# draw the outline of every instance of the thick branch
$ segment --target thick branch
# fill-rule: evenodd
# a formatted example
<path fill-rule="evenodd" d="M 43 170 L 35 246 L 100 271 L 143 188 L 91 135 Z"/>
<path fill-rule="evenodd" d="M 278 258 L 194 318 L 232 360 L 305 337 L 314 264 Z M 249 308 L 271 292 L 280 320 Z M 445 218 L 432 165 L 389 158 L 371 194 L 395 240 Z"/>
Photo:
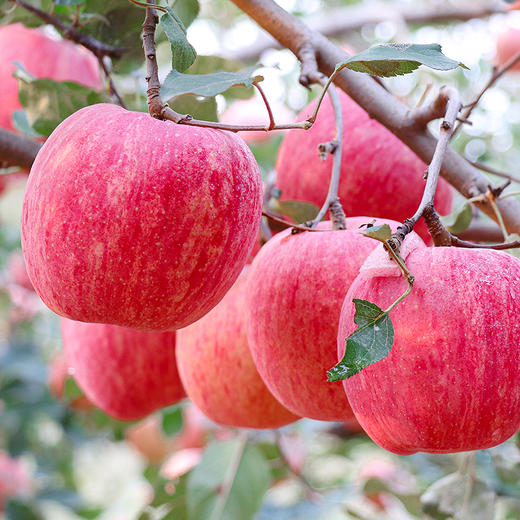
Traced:
<path fill-rule="evenodd" d="M 98 57 L 109 56 L 113 58 L 120 58 L 127 48 L 108 45 L 90 36 L 81 33 L 75 28 L 65 24 L 55 17 L 33 6 L 22 0 L 8 0 L 15 4 L 38 16 L 42 20 L 48 24 L 53 25 L 67 39 L 82 45 L 88 49 Z"/>
<path fill-rule="evenodd" d="M 30 169 L 35 158 L 42 144 L 31 139 L 0 128 L 0 161 L 3 165 L 12 166 L 18 166 L 25 169 Z"/>
<path fill-rule="evenodd" d="M 344 69 L 335 80 L 335 84 L 347 93 L 373 117 L 389 129 L 415 152 L 426 163 L 430 163 L 436 147 L 437 141 L 428 130 L 417 125 L 410 115 L 410 111 L 392 95 L 366 75 Z M 282 9 L 271 0 L 231 0 L 240 8 L 264 28 L 284 46 L 297 54 L 300 48 L 305 42 L 310 41 L 317 53 L 319 70 L 323 73 L 329 75 L 333 72 L 335 65 L 346 58 L 346 53 L 327 40 L 324 36 L 310 29 L 297 19 Z M 440 174 L 461 193 L 468 198 L 487 191 L 489 181 L 487 177 L 471 165 L 460 155 L 448 147 Z M 498 201 L 499 208 L 510 233 L 520 233 L 520 203 L 511 199 Z M 493 210 L 489 204 L 477 203 L 479 208 L 492 218 L 496 218 Z"/>
<path fill-rule="evenodd" d="M 372 2 L 357 6 L 341 8 L 330 11 L 322 15 L 313 15 L 304 19 L 304 23 L 313 30 L 327 36 L 338 36 L 359 29 L 367 24 L 373 24 L 398 18 L 408 24 L 438 23 L 454 21 L 465 21 L 476 18 L 483 18 L 496 13 L 506 12 L 505 6 L 497 2 L 487 7 L 476 7 L 469 5 L 456 7 L 444 4 L 431 6 L 427 4 L 403 6 L 398 10 L 393 10 L 388 3 Z M 256 60 L 266 50 L 270 48 L 279 48 L 280 44 L 268 34 L 262 33 L 254 43 L 233 53 L 234 58 L 245 61 Z"/>

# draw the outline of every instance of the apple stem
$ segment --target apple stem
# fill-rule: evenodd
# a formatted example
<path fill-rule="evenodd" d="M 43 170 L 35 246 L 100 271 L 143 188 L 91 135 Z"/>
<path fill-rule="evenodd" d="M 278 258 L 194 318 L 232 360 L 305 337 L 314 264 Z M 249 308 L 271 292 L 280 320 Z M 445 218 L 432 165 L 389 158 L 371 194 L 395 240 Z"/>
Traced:
<path fill-rule="evenodd" d="M 98 57 L 108 56 L 112 58 L 119 58 L 128 50 L 124 47 L 108 45 L 90 36 L 80 33 L 75 27 L 64 24 L 57 18 L 36 7 L 33 6 L 22 0 L 9 0 L 9 1 L 35 15 L 48 24 L 52 25 L 62 34 L 64 38 L 82 45 Z"/>
<path fill-rule="evenodd" d="M 331 230 L 318 229 L 312 228 L 306 225 L 297 225 L 281 218 L 265 210 L 262 211 L 262 215 L 272 221 L 283 225 L 287 228 L 292 228 L 293 234 L 300 232 L 308 231 L 315 232 L 325 232 Z"/>
<path fill-rule="evenodd" d="M 254 83 L 254 87 L 258 90 L 263 100 L 267 110 L 269 119 L 269 125 L 268 130 L 272 130 L 275 126 L 275 122 L 271 107 L 263 90 L 258 83 Z"/>

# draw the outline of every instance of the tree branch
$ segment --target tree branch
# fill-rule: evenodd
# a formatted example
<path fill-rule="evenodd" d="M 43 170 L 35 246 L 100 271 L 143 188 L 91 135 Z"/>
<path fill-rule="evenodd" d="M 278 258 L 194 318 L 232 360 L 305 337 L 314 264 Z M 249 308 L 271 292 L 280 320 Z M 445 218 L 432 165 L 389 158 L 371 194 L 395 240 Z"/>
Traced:
<path fill-rule="evenodd" d="M 440 23 L 454 21 L 465 21 L 477 18 L 483 18 L 493 14 L 507 12 L 506 8 L 498 2 L 488 7 L 476 7 L 469 5 L 456 7 L 444 4 L 439 6 L 424 4 L 419 5 L 401 6 L 399 10 L 393 10 L 388 3 L 370 2 L 362 5 L 336 9 L 321 15 L 317 14 L 304 18 L 304 23 L 314 31 L 329 37 L 342 35 L 359 29 L 368 24 L 374 24 L 397 18 L 408 24 Z M 266 50 L 272 48 L 280 48 L 280 44 L 270 35 L 266 33 L 262 33 L 256 41 L 250 45 L 242 48 L 232 54 L 233 58 L 245 61 L 254 61 Z"/>
<path fill-rule="evenodd" d="M 108 45 L 90 36 L 81 33 L 74 27 L 65 24 L 55 17 L 33 6 L 22 0 L 8 0 L 11 2 L 38 16 L 43 21 L 53 26 L 62 33 L 63 37 L 74 42 L 82 45 L 88 49 L 98 57 L 108 56 L 112 58 L 120 58 L 127 48 Z"/>
<path fill-rule="evenodd" d="M 335 84 L 348 94 L 374 118 L 390 130 L 416 153 L 424 161 L 429 164 L 433 156 L 437 143 L 433 135 L 425 128 L 420 127 L 410 115 L 411 111 L 368 76 L 344 69 L 336 78 Z M 306 42 L 311 42 L 316 52 L 319 71 L 329 76 L 334 70 L 335 65 L 347 57 L 346 53 L 327 40 L 324 36 L 310 29 L 299 20 L 285 11 L 271 0 L 231 0 L 241 9 L 279 41 L 282 46 L 286 47 L 297 55 L 301 46 Z M 440 174 L 462 194 L 469 198 L 487 191 L 489 179 L 449 147 L 446 152 Z M 497 202 L 509 233 L 520 233 L 520 203 L 509 198 Z M 492 218 L 496 217 L 490 205 L 483 202 L 476 204 L 481 210 Z"/>
<path fill-rule="evenodd" d="M 17 166 L 29 170 L 42 144 L 27 137 L 13 133 L 13 132 L 0 128 L 0 162 L 8 166 Z"/>

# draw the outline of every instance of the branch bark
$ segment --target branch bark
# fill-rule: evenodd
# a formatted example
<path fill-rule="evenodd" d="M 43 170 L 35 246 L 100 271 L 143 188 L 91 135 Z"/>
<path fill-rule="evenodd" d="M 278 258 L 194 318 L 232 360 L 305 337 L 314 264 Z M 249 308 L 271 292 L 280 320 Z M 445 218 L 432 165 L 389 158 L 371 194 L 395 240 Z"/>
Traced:
<path fill-rule="evenodd" d="M 42 144 L 29 138 L 19 135 L 7 130 L 0 128 L 0 160 L 4 165 L 11 166 L 17 166 L 29 170 Z"/>
<path fill-rule="evenodd" d="M 370 2 L 360 6 L 340 8 L 330 11 L 323 15 L 313 15 L 304 19 L 304 23 L 313 30 L 327 36 L 337 36 L 357 30 L 366 25 L 394 19 L 398 19 L 409 24 L 439 23 L 454 21 L 466 21 L 477 18 L 484 18 L 496 13 L 503 13 L 507 11 L 503 4 L 491 1 L 489 6 L 483 7 L 469 5 L 458 7 L 447 5 L 432 6 L 427 4 L 403 6 L 398 10 L 392 10 L 388 3 Z M 272 48 L 280 48 L 280 44 L 268 32 L 263 34 L 252 44 L 233 53 L 233 58 L 245 61 L 255 60 L 266 50 Z"/>
<path fill-rule="evenodd" d="M 335 84 L 348 94 L 374 118 L 390 130 L 416 153 L 427 165 L 431 162 L 438 140 L 424 127 L 416 123 L 409 109 L 371 78 L 349 70 L 343 70 L 335 80 Z M 302 22 L 282 9 L 271 0 L 231 0 L 235 4 L 280 42 L 282 46 L 290 49 L 297 57 L 301 47 L 310 43 L 316 51 L 319 70 L 323 73 L 329 75 L 333 72 L 335 65 L 346 58 L 347 54 L 333 44 L 324 36 L 309 28 Z M 489 179 L 457 153 L 448 148 L 445 155 L 441 171 L 441 175 L 463 195 L 468 198 L 487 192 Z M 509 233 L 520 233 L 520 203 L 509 199 L 498 201 L 499 207 Z M 493 209 L 489 204 L 479 203 L 477 207 L 492 218 L 496 219 Z"/>

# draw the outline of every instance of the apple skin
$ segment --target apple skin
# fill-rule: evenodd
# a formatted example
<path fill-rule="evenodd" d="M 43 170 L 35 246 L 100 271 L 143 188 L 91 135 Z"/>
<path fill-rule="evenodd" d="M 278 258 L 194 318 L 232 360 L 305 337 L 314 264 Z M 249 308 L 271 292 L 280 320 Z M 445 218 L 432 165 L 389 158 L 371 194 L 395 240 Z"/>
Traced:
<path fill-rule="evenodd" d="M 5 503 L 7 499 L 13 496 L 20 496 L 29 495 L 33 492 L 34 484 L 31 475 L 22 460 L 13 458 L 5 451 L 0 451 L 0 514 L 4 509 Z"/>
<path fill-rule="evenodd" d="M 72 369 L 74 378 L 89 400 L 109 415 L 121 420 L 134 420 L 142 418 L 154 411 L 177 402 L 186 396 L 180 380 L 175 359 L 175 331 L 157 332 L 140 331 L 111 325 L 76 322 L 62 318 L 61 323 L 62 338 L 67 362 Z"/>
<path fill-rule="evenodd" d="M 423 178 L 426 166 L 410 149 L 380 123 L 373 119 L 345 93 L 338 90 L 343 112 L 343 141 L 341 175 L 338 194 L 347 216 L 368 215 L 395 220 L 401 222 L 415 213 L 423 194 L 425 183 Z M 310 202 L 320 207 L 326 199 L 332 166 L 332 155 L 322 162 L 317 151 L 318 144 L 334 139 L 334 114 L 328 95 L 321 106 L 315 123 L 309 131 L 290 130 L 281 143 L 276 163 L 277 178 L 276 185 L 281 191 L 281 200 L 300 200 Z M 438 184 L 435 201 L 437 211 L 443 215 L 450 212 L 452 201 L 452 187 L 441 178 Z M 428 243 L 432 242 L 424 224 L 421 220 L 414 229 Z M 310 115 L 315 105 L 315 100 L 298 115 L 297 120 L 302 120 Z"/>
<path fill-rule="evenodd" d="M 300 419 L 285 408 L 273 397 L 259 375 L 251 356 L 245 330 L 245 315 L 246 283 L 250 271 L 246 268 L 222 301 L 211 311 L 198 322 L 178 331 L 176 355 L 179 372 L 187 394 L 197 407 L 211 420 L 221 425 L 249 428 L 277 428 Z"/>
<path fill-rule="evenodd" d="M 0 27 L 0 76 L 3 80 L 0 84 L 0 127 L 10 130 L 14 130 L 12 123 L 12 113 L 22 108 L 18 98 L 18 86 L 17 81 L 12 75 L 16 68 L 13 62 L 20 62 L 27 71 L 38 78 L 48 78 L 58 81 L 73 81 L 92 88 L 101 89 L 103 85 L 96 57 L 89 51 L 82 47 L 65 40 L 58 41 L 50 38 L 40 29 L 30 29 L 19 23 Z"/>
<path fill-rule="evenodd" d="M 373 221 L 372 217 L 353 217 L 347 219 L 347 231 L 307 232 L 291 235 L 289 230 L 279 233 L 264 246 L 253 261 L 247 289 L 247 310 L 246 329 L 253 358 L 259 372 L 270 391 L 287 408 L 296 414 L 318 420 L 339 421 L 350 419 L 353 415 L 340 383 L 327 383 L 326 371 L 337 362 L 336 341 L 340 311 L 347 291 L 367 256 L 379 244 L 376 240 L 365 237 L 360 233 L 359 226 Z M 387 222 L 395 229 L 399 223 L 379 220 L 376 224 Z M 330 229 L 331 223 L 320 223 L 320 228 Z M 422 240 L 414 234 L 416 239 L 422 244 Z"/>
<path fill-rule="evenodd" d="M 114 105 L 98 104 L 81 109 L 61 123 L 44 144 L 32 167 L 24 199 L 22 222 L 22 246 L 30 279 L 45 304 L 59 315 L 80 321 L 107 323 L 144 330 L 169 330 L 183 327 L 199 319 L 218 303 L 234 282 L 248 259 L 257 236 L 261 214 L 262 187 L 259 168 L 246 144 L 232 133 L 212 129 L 189 127 L 151 118 L 148 114 L 127 111 Z"/>
<path fill-rule="evenodd" d="M 517 319 L 520 309 L 520 261 L 507 253 L 489 250 L 435 247 L 412 249 L 405 262 L 415 278 L 413 291 L 389 313 L 395 333 L 393 348 L 388 356 L 343 382 L 346 394 L 358 421 L 372 440 L 385 449 L 401 455 L 409 455 L 416 452 L 445 453 L 484 449 L 500 444 L 516 432 L 520 425 L 520 326 Z M 353 298 L 367 299 L 385 309 L 406 289 L 406 282 L 395 266 L 385 266 L 379 248 L 367 260 L 347 294 L 341 313 L 338 336 L 338 355 L 343 357 L 346 337 L 355 329 Z"/>
<path fill-rule="evenodd" d="M 506 32 L 500 33 L 497 37 L 495 62 L 497 67 L 502 67 L 515 55 L 520 51 L 520 29 L 509 28 Z M 509 71 L 520 72 L 520 63 L 516 63 Z"/>

